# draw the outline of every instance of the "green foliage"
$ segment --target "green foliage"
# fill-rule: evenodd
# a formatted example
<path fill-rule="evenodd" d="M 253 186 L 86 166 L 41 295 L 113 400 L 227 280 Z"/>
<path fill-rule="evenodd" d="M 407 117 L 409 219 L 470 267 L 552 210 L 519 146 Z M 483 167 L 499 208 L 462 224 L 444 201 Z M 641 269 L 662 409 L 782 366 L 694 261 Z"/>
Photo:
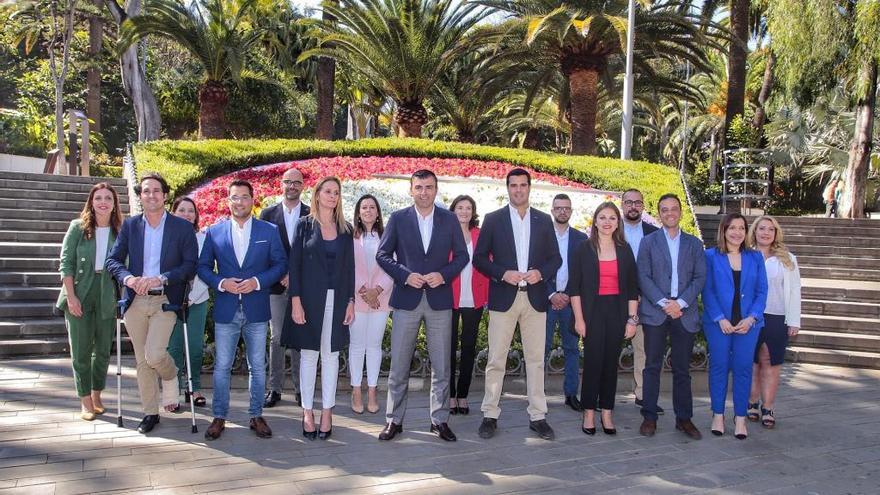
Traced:
<path fill-rule="evenodd" d="M 733 148 L 755 148 L 759 147 L 760 140 L 761 136 L 757 128 L 752 125 L 752 118 L 749 111 L 745 113 L 735 116 L 728 130 L 727 139 L 728 137 L 728 147 Z"/>
<path fill-rule="evenodd" d="M 601 190 L 622 191 L 631 187 L 639 188 L 644 193 L 647 211 L 655 212 L 658 198 L 664 193 L 673 192 L 684 198 L 684 192 L 676 169 L 652 163 L 583 156 L 577 157 L 527 150 L 441 142 L 418 139 L 366 139 L 354 141 L 280 140 L 210 140 L 194 142 L 174 141 L 160 141 L 135 145 L 134 154 L 139 172 L 158 171 L 164 175 L 172 189 L 172 196 L 180 195 L 206 180 L 232 171 L 265 164 L 327 156 L 393 156 L 457 158 L 504 162 L 528 167 L 590 185 Z M 686 231 L 695 232 L 693 215 L 685 204 L 682 223 Z"/>
<path fill-rule="evenodd" d="M 722 187 L 720 183 L 709 181 L 709 176 L 710 160 L 704 160 L 696 163 L 693 173 L 687 175 L 687 179 L 693 201 L 699 205 L 718 205 L 720 202 Z"/>

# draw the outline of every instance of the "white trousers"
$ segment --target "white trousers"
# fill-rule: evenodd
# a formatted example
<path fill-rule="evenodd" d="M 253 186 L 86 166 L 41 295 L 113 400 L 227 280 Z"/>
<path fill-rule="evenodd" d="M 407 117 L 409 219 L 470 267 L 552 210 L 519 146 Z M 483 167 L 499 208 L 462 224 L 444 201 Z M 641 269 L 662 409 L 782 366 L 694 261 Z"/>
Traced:
<path fill-rule="evenodd" d="M 368 387 L 377 387 L 382 357 L 382 343 L 386 327 L 389 312 L 385 311 L 377 312 L 356 312 L 354 321 L 350 326 L 349 365 L 351 387 L 361 387 L 364 363 L 366 357 L 367 383 Z"/>
<path fill-rule="evenodd" d="M 339 369 L 339 352 L 331 352 L 331 341 L 333 320 L 333 302 L 334 290 L 327 291 L 321 336 L 320 352 L 306 349 L 301 349 L 300 372 L 300 385 L 303 410 L 312 410 L 314 397 L 319 356 L 321 363 L 321 377 L 322 409 L 329 409 L 335 406 L 335 399 Z"/>

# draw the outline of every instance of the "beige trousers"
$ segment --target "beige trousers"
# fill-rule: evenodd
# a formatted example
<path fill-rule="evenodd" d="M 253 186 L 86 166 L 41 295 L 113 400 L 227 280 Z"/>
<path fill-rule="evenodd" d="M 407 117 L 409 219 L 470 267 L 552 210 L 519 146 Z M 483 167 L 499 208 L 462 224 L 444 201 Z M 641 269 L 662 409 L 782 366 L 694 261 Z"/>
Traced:
<path fill-rule="evenodd" d="M 132 341 L 136 359 L 137 379 L 144 415 L 154 415 L 159 413 L 160 392 L 159 379 L 166 380 L 176 379 L 178 371 L 172 357 L 167 351 L 169 340 L 177 319 L 175 313 L 162 311 L 162 305 L 168 303 L 167 296 L 136 296 L 133 302 L 124 315 L 126 329 Z"/>
<path fill-rule="evenodd" d="M 544 419 L 547 412 L 547 405 L 544 390 L 544 351 L 546 335 L 546 313 L 536 311 L 529 302 L 527 292 L 518 292 L 514 302 L 507 312 L 489 311 L 488 340 L 489 347 L 485 381 L 485 392 L 481 410 L 486 418 L 498 418 L 502 412 L 499 405 L 506 368 L 508 354 L 517 324 L 519 325 L 524 351 L 528 398 L 529 404 L 527 410 L 531 421 Z"/>
<path fill-rule="evenodd" d="M 632 339 L 634 369 L 633 367 L 634 393 L 636 399 L 641 400 L 642 396 L 643 373 L 646 361 L 644 345 L 644 335 L 642 325 L 638 325 L 635 335 Z"/>

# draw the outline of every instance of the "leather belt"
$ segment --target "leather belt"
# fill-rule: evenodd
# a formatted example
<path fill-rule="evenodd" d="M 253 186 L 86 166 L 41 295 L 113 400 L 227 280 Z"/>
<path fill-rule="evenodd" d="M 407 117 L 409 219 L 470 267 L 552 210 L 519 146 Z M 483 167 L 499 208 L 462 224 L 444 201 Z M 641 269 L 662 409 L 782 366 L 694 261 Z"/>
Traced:
<path fill-rule="evenodd" d="M 164 295 L 164 289 L 158 288 L 154 289 L 152 289 L 148 290 L 147 295 L 154 296 L 160 296 Z"/>
<path fill-rule="evenodd" d="M 517 289 L 520 292 L 525 292 L 528 290 L 528 286 L 518 286 Z"/>

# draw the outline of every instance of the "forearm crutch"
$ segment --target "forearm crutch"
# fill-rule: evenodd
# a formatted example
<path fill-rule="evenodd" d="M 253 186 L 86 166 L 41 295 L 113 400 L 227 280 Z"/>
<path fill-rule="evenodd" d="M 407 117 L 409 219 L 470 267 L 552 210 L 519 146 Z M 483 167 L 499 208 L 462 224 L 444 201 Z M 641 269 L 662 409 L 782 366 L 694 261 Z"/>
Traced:
<path fill-rule="evenodd" d="M 182 303 L 181 312 L 182 317 L 185 355 L 187 383 L 187 393 L 190 399 L 191 418 L 192 422 L 191 433 L 198 433 L 196 422 L 194 400 L 193 393 L 192 374 L 188 334 L 188 323 L 187 318 L 188 302 L 188 298 L 191 287 L 188 286 Z"/>

